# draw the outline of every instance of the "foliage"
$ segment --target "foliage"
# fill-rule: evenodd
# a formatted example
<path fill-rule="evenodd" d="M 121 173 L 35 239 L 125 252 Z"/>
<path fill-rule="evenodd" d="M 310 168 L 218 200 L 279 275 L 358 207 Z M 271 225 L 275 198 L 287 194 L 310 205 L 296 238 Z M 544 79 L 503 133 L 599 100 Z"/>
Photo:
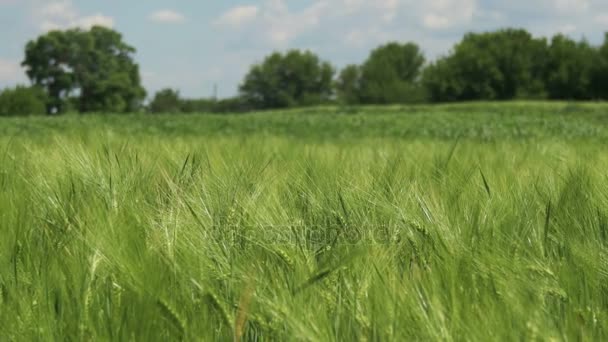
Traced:
<path fill-rule="evenodd" d="M 608 137 L 606 105 L 553 103 L 497 103 L 436 106 L 365 107 L 356 115 L 342 115 L 336 107 L 247 115 L 152 115 L 148 117 L 115 115 L 0 120 L 0 340 L 155 341 L 191 340 L 300 341 L 430 341 L 559 340 L 602 341 L 608 339 L 608 194 L 604 175 L 608 162 L 603 141 Z"/>
<path fill-rule="evenodd" d="M 249 103 L 248 103 L 243 99 L 239 97 L 228 98 L 220 99 L 215 101 L 213 106 L 211 112 L 218 113 L 240 113 L 247 112 L 252 110 Z"/>
<path fill-rule="evenodd" d="M 490 100 L 501 100 L 519 98 L 541 98 L 545 96 L 544 82 L 545 64 L 547 57 L 547 45 L 546 40 L 533 38 L 528 31 L 516 29 L 506 29 L 493 32 L 479 33 L 469 33 L 454 48 L 451 54 L 440 59 L 429 67 L 425 74 L 425 84 L 433 101 Z"/>
<path fill-rule="evenodd" d="M 576 41 L 562 35 L 555 35 L 549 44 L 545 38 L 535 38 L 527 30 L 510 28 L 491 32 L 467 33 L 450 53 L 427 65 L 421 49 L 414 43 L 388 43 L 377 47 L 361 65 L 350 65 L 344 68 L 335 79 L 333 67 L 310 51 L 291 50 L 284 53 L 276 52 L 268 56 L 260 63 L 252 66 L 239 88 L 239 96 L 227 99 L 182 99 L 176 91 L 166 89 L 156 94 L 148 108 L 148 112 L 195 113 L 224 113 L 330 104 L 400 104 L 490 100 L 535 99 L 572 100 L 608 100 L 608 33 L 602 46 L 592 46 L 586 40 Z M 29 77 L 35 85 L 45 90 L 47 114 L 76 110 L 82 112 L 137 112 L 146 94 L 141 84 L 138 65 L 133 60 L 135 49 L 124 42 L 120 33 L 106 28 L 94 27 L 88 31 L 77 29 L 49 32 L 28 43 L 23 64 Z"/>
<path fill-rule="evenodd" d="M 599 56 L 596 49 L 589 45 L 586 41 L 576 42 L 562 35 L 556 35 L 552 40 L 549 50 L 547 61 L 547 68 L 546 87 L 550 98 L 556 99 L 584 100 L 593 98 L 592 80 L 595 65 L 597 65 Z"/>
<path fill-rule="evenodd" d="M 221 99 L 209 99 L 205 98 L 197 99 L 190 99 L 180 98 L 178 91 L 170 89 L 165 89 L 156 93 L 155 96 L 148 106 L 148 112 L 153 113 L 237 113 L 249 111 L 251 109 L 247 103 L 240 97 Z"/>
<path fill-rule="evenodd" d="M 423 102 L 424 98 L 420 88 L 417 84 L 425 59 L 420 49 L 416 44 L 412 43 L 401 44 L 392 42 L 379 47 L 372 51 L 368 59 L 361 67 L 360 92 L 360 98 L 362 103 L 371 104 L 381 104 L 400 103 Z"/>
<path fill-rule="evenodd" d="M 177 113 L 182 111 L 182 105 L 179 94 L 178 90 L 168 89 L 164 89 L 157 92 L 152 100 L 148 106 L 148 111 L 152 113 Z"/>
<path fill-rule="evenodd" d="M 79 112 L 123 112 L 136 111 L 145 97 L 145 91 L 141 85 L 138 65 L 133 60 L 134 48 L 123 42 L 121 34 L 110 29 L 96 26 L 89 30 L 71 29 L 64 31 L 52 31 L 41 36 L 27 44 L 23 64 L 26 68 L 27 75 L 35 84 L 44 88 L 49 96 L 47 107 L 47 113 L 62 113 L 70 96 L 77 96 L 79 100 L 78 107 Z"/>
<path fill-rule="evenodd" d="M 361 103 L 361 68 L 356 65 L 349 65 L 341 70 L 335 85 L 336 93 L 338 100 L 344 104 L 357 104 Z"/>
<path fill-rule="evenodd" d="M 237 113 L 246 112 L 251 110 L 249 104 L 239 97 L 231 97 L 233 98 L 217 99 L 181 99 L 181 111 L 184 113 Z"/>
<path fill-rule="evenodd" d="M 593 99 L 601 99 L 608 100 L 608 33 L 606 33 L 603 45 L 600 46 L 598 50 L 598 58 L 593 68 L 592 83 Z"/>
<path fill-rule="evenodd" d="M 334 71 L 329 63 L 321 61 L 319 57 L 309 51 L 291 50 L 284 54 L 274 53 L 267 57 L 262 63 L 252 66 L 240 87 L 240 93 L 244 101 L 248 103 L 254 108 L 263 109 L 313 105 L 324 103 L 332 97 L 333 90 L 332 83 Z"/>
<path fill-rule="evenodd" d="M 11 89 L 6 89 L 0 92 L 0 116 L 14 116 L 33 115 L 46 114 L 46 95 L 43 90 L 37 87 L 30 87 L 18 86 Z"/>

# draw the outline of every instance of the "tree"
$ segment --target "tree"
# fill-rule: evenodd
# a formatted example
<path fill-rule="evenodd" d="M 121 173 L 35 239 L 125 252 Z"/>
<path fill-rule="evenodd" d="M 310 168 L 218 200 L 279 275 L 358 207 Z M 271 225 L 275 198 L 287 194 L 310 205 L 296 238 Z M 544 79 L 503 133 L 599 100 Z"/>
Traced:
<path fill-rule="evenodd" d="M 137 110 L 145 97 L 145 91 L 141 85 L 138 65 L 133 60 L 134 48 L 123 42 L 121 34 L 110 29 L 96 26 L 87 31 L 72 29 L 64 31 L 52 31 L 28 43 L 25 50 L 25 58 L 22 64 L 26 69 L 27 74 L 33 83 L 45 89 L 49 97 L 47 108 L 48 113 L 61 113 L 65 108 L 66 103 L 71 96 L 78 96 L 78 111 L 83 112 L 100 111 L 125 112 Z"/>
<path fill-rule="evenodd" d="M 390 43 L 374 49 L 366 61 L 361 67 L 361 73 L 359 97 L 362 103 L 379 104 L 398 103 L 417 102 L 423 100 L 421 89 L 417 84 L 425 59 L 420 49 L 416 44 L 412 43 L 401 44 L 397 43 Z"/>
<path fill-rule="evenodd" d="M 469 33 L 454 48 L 451 54 L 440 59 L 430 66 L 423 81 L 432 99 L 436 101 L 485 100 L 504 100 L 516 98 L 541 98 L 545 96 L 544 79 L 546 69 L 547 43 L 545 39 L 535 39 L 526 30 L 512 29 L 506 29 L 493 32 L 479 33 Z"/>
<path fill-rule="evenodd" d="M 606 33 L 603 45 L 598 48 L 597 53 L 598 53 L 596 62 L 594 65 L 592 73 L 592 82 L 593 98 L 598 99 L 608 100 L 608 33 Z"/>
<path fill-rule="evenodd" d="M 359 104 L 361 101 L 360 94 L 361 96 L 361 68 L 356 65 L 349 65 L 340 72 L 337 80 L 335 85 L 337 94 L 339 101 L 345 104 Z"/>
<path fill-rule="evenodd" d="M 591 99 L 593 95 L 592 85 L 593 69 L 598 61 L 599 56 L 596 49 L 591 46 L 585 41 L 577 42 L 560 34 L 553 37 L 549 50 L 547 61 L 546 87 L 550 98 L 555 99 L 582 100 Z"/>
<path fill-rule="evenodd" d="M 464 99 L 463 98 L 464 90 L 463 78 L 459 76 L 459 71 L 454 60 L 450 58 L 440 58 L 435 62 L 426 67 L 423 73 L 422 80 L 423 86 L 426 90 L 428 95 L 428 100 L 432 102 L 452 102 Z"/>
<path fill-rule="evenodd" d="M 28 87 L 18 86 L 11 89 L 6 89 L 0 93 L 0 116 L 12 116 L 35 115 L 41 115 L 46 113 L 46 95 L 43 90 L 37 87 Z"/>
<path fill-rule="evenodd" d="M 182 111 L 182 102 L 180 99 L 179 92 L 175 90 L 171 89 L 164 89 L 157 92 L 148 107 L 148 111 L 152 113 L 177 113 Z"/>
<path fill-rule="evenodd" d="M 252 66 L 240 87 L 240 93 L 244 100 L 254 108 L 265 109 L 320 104 L 330 99 L 332 95 L 332 82 L 334 71 L 329 63 L 321 61 L 319 57 L 308 51 L 291 50 L 285 54 L 274 53 L 266 58 L 262 63 Z"/>

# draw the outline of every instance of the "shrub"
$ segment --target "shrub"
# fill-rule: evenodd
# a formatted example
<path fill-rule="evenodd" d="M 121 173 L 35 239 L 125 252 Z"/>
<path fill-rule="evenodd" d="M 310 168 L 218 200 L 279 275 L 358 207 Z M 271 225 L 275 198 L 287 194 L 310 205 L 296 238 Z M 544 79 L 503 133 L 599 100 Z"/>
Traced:
<path fill-rule="evenodd" d="M 0 93 L 0 116 L 14 116 L 37 115 L 42 115 L 46 113 L 46 95 L 43 90 L 37 87 L 33 87 L 17 86 L 18 87 L 6 89 Z"/>

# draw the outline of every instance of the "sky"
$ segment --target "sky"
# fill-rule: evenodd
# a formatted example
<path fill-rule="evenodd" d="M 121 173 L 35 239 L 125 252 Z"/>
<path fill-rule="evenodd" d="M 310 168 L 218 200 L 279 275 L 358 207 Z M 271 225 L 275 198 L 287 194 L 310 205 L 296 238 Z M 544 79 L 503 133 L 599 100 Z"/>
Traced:
<path fill-rule="evenodd" d="M 560 32 L 576 39 L 584 38 L 595 44 L 601 43 L 608 28 L 608 0 L 331 0 L 243 0 L 145 0 L 0 0 L 0 88 L 29 83 L 20 65 L 25 44 L 48 30 L 101 25 L 113 28 L 122 33 L 126 42 L 137 49 L 136 59 L 139 64 L 144 84 L 150 94 L 167 87 L 179 90 L 184 97 L 210 97 L 216 84 L 220 98 L 237 95 L 239 84 L 251 64 L 259 62 L 272 51 L 283 51 L 294 48 L 312 50 L 337 68 L 364 61 L 371 49 L 389 41 L 416 42 L 421 46 L 429 61 L 449 52 L 452 46 L 467 32 L 492 30 L 507 27 L 526 28 L 536 36 L 550 36 Z"/>

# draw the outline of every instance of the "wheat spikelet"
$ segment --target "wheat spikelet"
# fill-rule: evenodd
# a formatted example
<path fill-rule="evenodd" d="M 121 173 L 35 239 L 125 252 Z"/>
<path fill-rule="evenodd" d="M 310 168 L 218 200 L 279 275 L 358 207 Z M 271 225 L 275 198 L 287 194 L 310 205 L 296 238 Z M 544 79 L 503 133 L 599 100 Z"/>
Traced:
<path fill-rule="evenodd" d="M 167 302 L 162 299 L 157 299 L 157 305 L 163 315 L 179 332 L 181 337 L 185 336 L 186 329 L 186 325 L 184 320 L 180 316 L 173 307 L 170 306 Z"/>
<path fill-rule="evenodd" d="M 221 303 L 216 295 L 212 292 L 207 292 L 206 297 L 210 305 L 216 309 L 220 314 L 220 318 L 223 320 L 226 325 L 232 326 L 232 320 L 226 309 Z"/>

